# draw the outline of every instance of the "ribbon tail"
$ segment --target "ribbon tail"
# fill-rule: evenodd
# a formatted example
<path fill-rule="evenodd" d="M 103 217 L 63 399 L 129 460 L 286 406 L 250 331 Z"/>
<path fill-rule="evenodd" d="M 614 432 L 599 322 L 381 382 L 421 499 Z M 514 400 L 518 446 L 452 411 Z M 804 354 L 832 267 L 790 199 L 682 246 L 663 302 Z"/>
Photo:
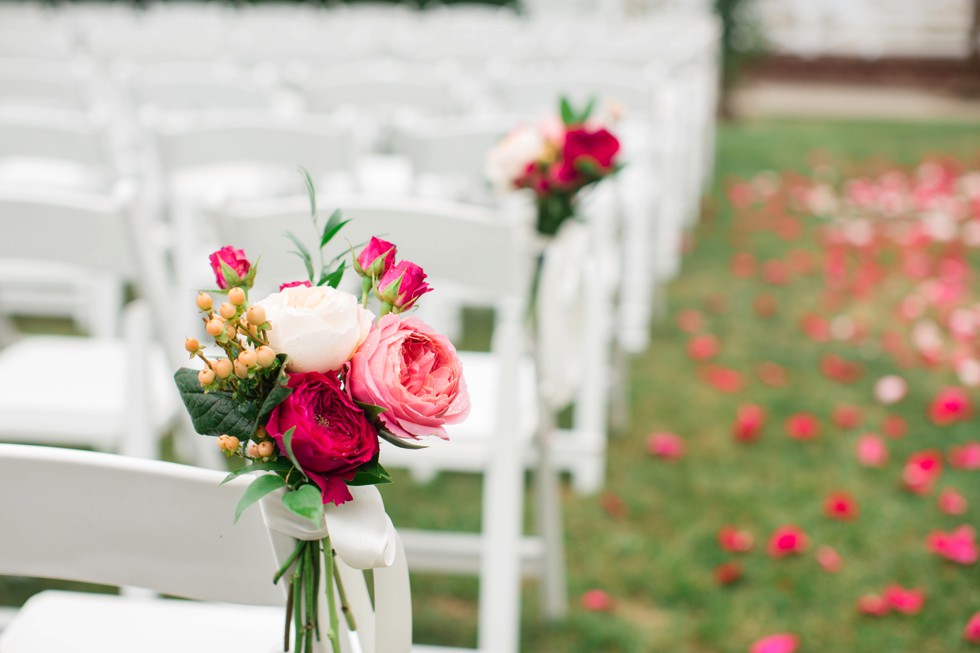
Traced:
<path fill-rule="evenodd" d="M 382 498 L 375 486 L 348 486 L 354 499 L 337 506 L 330 504 L 326 505 L 326 521 L 333 547 L 345 564 L 356 569 L 369 569 L 392 566 L 397 550 L 397 535 L 390 519 L 385 510 Z"/>

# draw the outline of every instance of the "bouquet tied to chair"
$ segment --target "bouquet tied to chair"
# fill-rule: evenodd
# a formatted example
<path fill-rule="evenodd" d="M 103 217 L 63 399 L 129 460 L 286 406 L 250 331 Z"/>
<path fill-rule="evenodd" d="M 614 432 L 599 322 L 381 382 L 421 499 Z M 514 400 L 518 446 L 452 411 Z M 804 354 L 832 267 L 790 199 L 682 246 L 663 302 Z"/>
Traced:
<path fill-rule="evenodd" d="M 197 432 L 216 437 L 219 449 L 243 462 L 225 481 L 246 473 L 261 472 L 242 495 L 235 517 L 261 498 L 266 515 L 297 539 L 296 547 L 275 576 L 274 582 L 285 576 L 289 581 L 284 649 L 289 650 L 291 629 L 296 651 L 313 651 L 314 641 L 325 635 L 334 651 L 339 651 L 339 613 L 344 613 L 349 631 L 356 631 L 336 564 L 337 534 L 331 542 L 331 515 L 346 527 L 381 530 L 381 534 L 354 534 L 360 546 L 372 537 L 382 550 L 390 524 L 379 495 L 371 486 L 390 482 L 390 476 L 379 462 L 380 439 L 405 448 L 419 448 L 418 440 L 426 436 L 447 437 L 444 425 L 464 420 L 470 405 L 459 360 L 449 340 L 415 317 L 405 315 L 430 288 L 422 268 L 408 260 L 398 261 L 396 245 L 374 237 L 357 254 L 351 249 L 352 267 L 362 280 L 361 297 L 337 289 L 347 267 L 344 254 L 324 263 L 322 251 L 345 224 L 338 210 L 320 226 L 314 192 L 307 176 L 312 218 L 320 241 L 320 269 L 300 239 L 289 233 L 308 272 L 308 280 L 283 283 L 279 291 L 253 303 L 249 297 L 258 266 L 237 249 L 227 245 L 209 257 L 219 289 L 198 294 L 197 305 L 207 333 L 213 337 L 220 355 L 210 355 L 195 337 L 184 341 L 190 356 L 204 363 L 201 369 L 180 368 L 174 378 Z M 355 552 L 362 560 L 349 563 L 362 568 L 391 565 L 392 557 L 383 549 L 378 555 Z M 319 623 L 320 598 L 325 595 L 331 620 L 324 634 Z M 281 504 L 269 501 L 273 492 L 281 493 Z M 213 294 L 225 294 L 226 300 L 217 305 Z"/>

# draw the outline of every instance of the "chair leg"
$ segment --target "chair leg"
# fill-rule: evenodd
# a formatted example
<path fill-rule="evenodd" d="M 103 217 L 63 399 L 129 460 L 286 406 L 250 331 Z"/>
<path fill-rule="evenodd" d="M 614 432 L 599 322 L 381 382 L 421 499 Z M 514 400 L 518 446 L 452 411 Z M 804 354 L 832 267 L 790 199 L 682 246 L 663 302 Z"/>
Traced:
<path fill-rule="evenodd" d="M 542 419 L 542 431 L 539 443 L 539 456 L 537 468 L 535 472 L 535 514 L 539 536 L 542 538 L 544 553 L 542 561 L 542 571 L 540 588 L 542 608 L 547 618 L 555 620 L 566 617 L 568 607 L 563 524 L 560 490 L 560 479 L 551 459 L 551 447 L 555 432 L 553 416 L 549 411 L 543 411 L 547 417 Z"/>

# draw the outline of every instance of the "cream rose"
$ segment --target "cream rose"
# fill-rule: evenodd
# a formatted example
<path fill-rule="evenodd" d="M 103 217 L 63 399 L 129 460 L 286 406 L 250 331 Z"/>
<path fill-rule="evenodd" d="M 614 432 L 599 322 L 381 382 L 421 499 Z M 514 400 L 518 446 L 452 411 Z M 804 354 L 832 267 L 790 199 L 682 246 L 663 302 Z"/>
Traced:
<path fill-rule="evenodd" d="M 370 331 L 374 315 L 362 307 L 353 295 L 328 287 L 315 287 L 295 286 L 270 295 L 256 304 L 264 309 L 272 329 L 267 332 L 271 348 L 278 354 L 288 355 L 287 370 L 291 372 L 325 372 L 338 369 L 351 358 Z"/>
<path fill-rule="evenodd" d="M 544 139 L 539 131 L 530 127 L 522 126 L 509 133 L 488 152 L 485 162 L 485 174 L 493 186 L 501 190 L 513 189 L 516 179 L 525 173 L 528 165 L 541 157 L 545 147 Z"/>

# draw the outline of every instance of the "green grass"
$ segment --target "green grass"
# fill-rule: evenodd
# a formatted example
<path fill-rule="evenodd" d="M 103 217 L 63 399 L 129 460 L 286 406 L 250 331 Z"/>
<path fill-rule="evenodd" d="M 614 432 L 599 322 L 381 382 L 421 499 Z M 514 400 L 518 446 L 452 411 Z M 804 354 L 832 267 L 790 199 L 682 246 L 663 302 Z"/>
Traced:
<path fill-rule="evenodd" d="M 884 358 L 841 345 L 816 345 L 801 335 L 797 322 L 801 313 L 819 309 L 820 280 L 811 276 L 779 288 L 733 278 L 729 271 L 734 222 L 720 187 L 729 177 L 750 177 L 762 171 L 806 170 L 809 153 L 820 148 L 846 171 L 853 164 L 876 160 L 912 164 L 925 154 L 939 152 L 975 159 L 980 151 L 980 128 L 959 125 L 799 122 L 763 122 L 725 126 L 720 130 L 716 186 L 679 277 L 666 289 L 667 315 L 655 326 L 649 351 L 633 360 L 630 431 L 610 442 L 607 492 L 623 498 L 627 514 L 613 518 L 601 508 L 600 497 L 564 496 L 571 612 L 565 621 L 550 624 L 539 614 L 535 582 L 526 582 L 522 610 L 522 650 L 579 653 L 598 651 L 724 653 L 744 652 L 757 637 L 786 630 L 801 635 L 803 652 L 915 653 L 968 651 L 973 647 L 960 640 L 965 621 L 980 608 L 980 566 L 959 567 L 928 554 L 922 544 L 928 530 L 980 522 L 980 479 L 976 472 L 946 471 L 940 485 L 957 487 L 971 501 L 969 513 L 954 518 L 935 509 L 935 494 L 922 498 L 899 489 L 901 462 L 914 450 L 978 438 L 974 424 L 937 430 L 925 419 L 924 406 L 935 387 L 951 379 L 918 368 L 909 374 L 911 393 L 897 411 L 910 422 L 908 437 L 889 441 L 892 461 L 883 469 L 860 468 L 853 455 L 856 434 L 876 428 L 886 411 L 870 402 L 872 380 L 894 369 Z M 478 525 L 479 485 L 475 479 L 450 475 L 422 488 L 401 475 L 384 493 L 393 518 L 398 526 L 440 526 L 474 530 Z M 477 584 L 471 580 L 413 575 L 416 637 L 419 641 L 468 646 L 475 644 Z M 674 318 L 681 308 L 698 308 L 723 346 L 718 363 L 747 371 L 748 385 L 738 394 L 724 395 L 699 383 L 684 350 L 687 338 L 675 325 Z M 928 590 L 925 608 L 918 616 L 861 617 L 853 607 L 861 594 L 879 591 L 891 581 Z M 731 522 L 753 531 L 757 547 L 742 557 L 746 576 L 734 586 L 720 587 L 713 581 L 712 568 L 732 557 L 716 545 L 716 529 Z M 765 540 L 774 527 L 792 521 L 806 530 L 814 543 L 809 554 L 792 559 L 772 560 L 764 552 Z M 765 404 L 770 417 L 761 440 L 752 446 L 737 445 L 728 433 L 738 405 L 749 402 Z M 818 360 L 825 352 L 835 352 L 866 365 L 865 377 L 853 385 L 835 384 L 818 374 Z M 686 439 L 687 457 L 671 465 L 646 456 L 645 436 L 653 430 L 673 431 Z M 855 523 L 838 523 L 821 516 L 821 499 L 834 489 L 847 489 L 859 499 L 862 513 Z M 790 440 L 781 433 L 784 418 L 803 409 L 817 414 L 824 424 L 820 439 L 806 443 Z M 837 403 L 853 403 L 865 409 L 864 428 L 846 434 L 830 424 L 829 413 Z M 788 247 L 817 248 L 806 240 L 789 245 L 774 237 L 752 235 L 746 244 L 762 259 L 781 256 Z M 760 361 L 776 361 L 789 371 L 790 383 L 781 389 L 763 386 L 751 372 Z M 582 591 L 603 588 L 615 598 L 612 613 L 587 613 L 577 603 Z M 845 561 L 839 574 L 822 572 L 812 552 L 820 544 L 834 545 Z M 780 310 L 767 321 L 753 315 L 752 300 L 762 291 L 775 295 Z"/>

